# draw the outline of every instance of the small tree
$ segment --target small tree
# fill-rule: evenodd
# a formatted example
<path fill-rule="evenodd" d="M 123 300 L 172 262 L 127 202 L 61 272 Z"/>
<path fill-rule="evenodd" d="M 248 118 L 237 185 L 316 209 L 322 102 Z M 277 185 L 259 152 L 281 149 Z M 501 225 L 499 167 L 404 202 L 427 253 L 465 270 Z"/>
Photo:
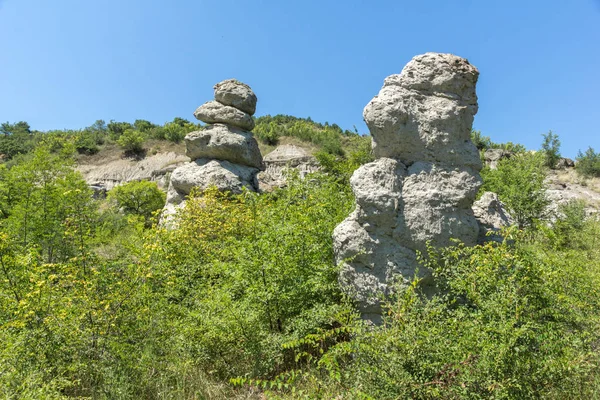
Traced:
<path fill-rule="evenodd" d="M 472 130 L 471 135 L 471 141 L 474 143 L 478 150 L 483 151 L 487 150 L 487 149 L 492 147 L 492 142 L 489 136 L 482 136 L 481 132 L 480 131 Z"/>
<path fill-rule="evenodd" d="M 550 168 L 554 169 L 560 157 L 560 141 L 557 135 L 550 131 L 546 134 L 543 134 L 542 151 L 544 155 L 545 159 L 545 165 Z"/>
<path fill-rule="evenodd" d="M 578 153 L 576 167 L 576 171 L 581 175 L 588 177 L 600 177 L 600 153 L 596 153 L 592 147 L 588 147 L 584 155 L 580 150 Z"/>
<path fill-rule="evenodd" d="M 549 203 L 546 197 L 544 180 L 545 176 L 544 169 L 545 161 L 544 154 L 539 153 L 524 153 L 499 161 L 497 169 L 493 170 L 486 168 L 481 172 L 484 182 L 481 191 L 491 191 L 497 193 L 502 201 L 506 204 L 512 216 L 521 228 L 530 225 L 534 220 L 542 218 Z"/>
<path fill-rule="evenodd" d="M 133 181 L 113 188 L 108 194 L 109 199 L 115 201 L 118 207 L 126 213 L 142 216 L 147 224 L 145 225 L 150 225 L 153 214 L 165 205 L 166 195 L 160 190 L 155 182 L 143 181 Z"/>
<path fill-rule="evenodd" d="M 143 144 L 145 140 L 145 137 L 143 133 L 139 131 L 131 129 L 127 129 L 117 140 L 118 145 L 122 147 L 126 152 L 141 153 L 143 149 Z"/>

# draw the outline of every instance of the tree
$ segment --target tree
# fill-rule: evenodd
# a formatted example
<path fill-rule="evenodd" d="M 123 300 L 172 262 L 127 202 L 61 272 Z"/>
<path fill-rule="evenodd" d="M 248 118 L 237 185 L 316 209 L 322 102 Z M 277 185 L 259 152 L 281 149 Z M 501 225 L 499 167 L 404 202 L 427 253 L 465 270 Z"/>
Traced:
<path fill-rule="evenodd" d="M 118 140 L 123 133 L 127 130 L 129 129 L 133 129 L 133 127 L 130 123 L 126 122 L 117 122 L 113 120 L 112 120 L 108 123 L 107 127 L 110 137 L 114 140 Z"/>
<path fill-rule="evenodd" d="M 580 150 L 577 156 L 576 171 L 581 175 L 585 177 L 600 177 L 600 153 L 596 153 L 592 147 L 588 147 L 584 155 Z"/>
<path fill-rule="evenodd" d="M 32 249 L 39 253 L 47 263 L 63 261 L 76 254 L 81 243 L 73 230 L 77 230 L 78 234 L 88 234 L 93 224 L 89 217 L 94 214 L 95 203 L 93 201 L 91 191 L 79 173 L 73 169 L 73 163 L 70 157 L 51 153 L 48 147 L 41 145 L 29 156 L 18 160 L 17 164 L 9 169 L 0 170 L 2 181 L 0 188 L 0 201 L 4 220 L 1 227 L 18 245 L 23 254 Z"/>
<path fill-rule="evenodd" d="M 545 159 L 545 165 L 551 169 L 555 168 L 557 162 L 560 157 L 560 141 L 557 135 L 550 131 L 546 134 L 543 134 L 542 151 L 544 155 Z"/>
<path fill-rule="evenodd" d="M 153 214 L 165 206 L 166 195 L 160 190 L 155 182 L 143 181 L 134 181 L 116 187 L 111 190 L 108 195 L 109 199 L 114 201 L 120 209 L 129 214 L 139 215 L 144 218 L 146 225 L 150 225 Z"/>
<path fill-rule="evenodd" d="M 480 131 L 472 130 L 471 135 L 471 141 L 474 143 L 478 150 L 487 150 L 487 149 L 492 147 L 492 142 L 489 136 L 482 136 L 481 132 Z"/>
<path fill-rule="evenodd" d="M 142 132 L 147 132 L 149 131 L 156 126 L 150 122 L 146 120 L 143 120 L 139 119 L 134 122 L 134 126 L 136 130 L 138 130 Z"/>
<path fill-rule="evenodd" d="M 143 144 L 145 140 L 145 136 L 142 132 L 132 129 L 126 129 L 123 133 L 117 140 L 118 145 L 122 147 L 125 152 L 136 153 L 141 153 L 143 149 Z"/>
<path fill-rule="evenodd" d="M 32 150 L 34 146 L 31 129 L 28 123 L 23 121 L 12 124 L 8 122 L 0 124 L 0 131 L 3 135 L 0 138 L 0 154 L 6 158 L 11 159 L 18 154 L 25 154 Z"/>
<path fill-rule="evenodd" d="M 520 228 L 531 225 L 534 220 L 542 218 L 549 203 L 546 197 L 544 180 L 545 176 L 544 168 L 545 162 L 544 154 L 539 153 L 522 153 L 507 159 L 501 160 L 495 170 L 484 168 L 481 173 L 484 181 L 481 191 L 491 191 L 497 193 L 502 201 L 507 205 L 510 213 Z"/>

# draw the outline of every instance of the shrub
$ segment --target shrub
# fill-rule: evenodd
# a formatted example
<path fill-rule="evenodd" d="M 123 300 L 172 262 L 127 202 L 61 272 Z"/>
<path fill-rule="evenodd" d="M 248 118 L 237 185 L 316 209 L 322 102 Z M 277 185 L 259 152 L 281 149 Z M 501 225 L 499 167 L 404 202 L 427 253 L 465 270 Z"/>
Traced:
<path fill-rule="evenodd" d="M 471 141 L 474 143 L 478 150 L 483 151 L 487 150 L 487 149 L 492 147 L 492 142 L 489 136 L 483 136 L 480 131 L 478 131 L 472 130 L 471 135 Z"/>
<path fill-rule="evenodd" d="M 437 398 L 450 399 L 493 398 L 512 399 L 539 398 L 593 398 L 600 387 L 598 379 L 600 355 L 595 349 L 600 338 L 600 299 L 595 294 L 600 288 L 600 267 L 597 248 L 586 252 L 556 251 L 540 242 L 531 242 L 510 230 L 504 243 L 472 247 L 459 246 L 440 250 L 429 249 L 430 257 L 424 266 L 432 270 L 440 291 L 430 298 L 420 294 L 416 283 L 399 289 L 397 296 L 389 302 L 384 326 L 376 328 L 365 327 L 356 322 L 344 329 L 353 336 L 327 350 L 324 356 L 315 358 L 299 371 L 282 375 L 274 381 L 285 383 L 308 398 L 318 398 L 429 399 Z M 294 397 L 291 390 L 280 389 L 276 391 Z M 303 359 L 303 347 L 299 347 L 297 355 Z M 306 338 L 305 343 L 319 342 L 313 338 Z M 327 333 L 317 336 L 323 341 Z"/>
<path fill-rule="evenodd" d="M 155 213 L 163 208 L 165 204 L 166 196 L 164 192 L 160 190 L 155 182 L 143 181 L 135 181 L 117 186 L 108 193 L 108 198 L 116 203 L 117 207 L 126 213 L 136 215 L 143 217 L 147 226 L 151 225 L 152 218 Z"/>
<path fill-rule="evenodd" d="M 164 138 L 170 141 L 177 143 L 184 139 L 188 132 L 185 127 L 175 123 L 171 122 L 172 123 L 166 123 L 163 128 L 164 132 Z"/>
<path fill-rule="evenodd" d="M 545 158 L 545 165 L 549 168 L 554 169 L 560 157 L 560 141 L 557 135 L 550 131 L 546 134 L 543 134 L 542 152 Z"/>
<path fill-rule="evenodd" d="M 107 128 L 109 135 L 109 137 L 116 142 L 125 131 L 135 128 L 130 123 L 126 122 L 117 122 L 112 120 L 107 124 Z"/>
<path fill-rule="evenodd" d="M 337 270 L 332 261 L 331 231 L 349 211 L 352 202 L 349 191 L 328 177 L 316 175 L 312 180 L 289 179 L 287 188 L 268 194 L 245 193 L 241 196 L 229 197 L 213 189 L 189 200 L 179 222 L 179 229 L 163 232 L 158 243 L 154 237 L 149 244 L 155 251 L 152 257 L 154 270 L 161 273 L 160 281 L 172 283 L 157 289 L 156 295 L 170 300 L 172 311 L 184 319 L 181 324 L 186 327 L 182 340 L 196 364 L 224 378 L 246 375 L 254 377 L 270 377 L 294 361 L 280 345 L 291 337 L 298 338 L 332 324 L 338 311 L 340 294 L 337 284 Z"/>
<path fill-rule="evenodd" d="M 600 153 L 596 153 L 592 147 L 588 147 L 584 155 L 580 150 L 576 159 L 576 171 L 581 175 L 585 177 L 600 177 Z"/>
<path fill-rule="evenodd" d="M 131 129 L 127 129 L 117 140 L 117 144 L 122 147 L 125 152 L 137 153 L 141 153 L 143 150 L 143 144 L 145 140 L 145 137 L 143 133 L 139 131 Z"/>
<path fill-rule="evenodd" d="M 77 151 L 81 154 L 95 154 L 100 150 L 97 144 L 96 135 L 92 132 L 86 130 L 82 130 L 76 134 L 75 139 L 75 147 Z"/>
<path fill-rule="evenodd" d="M 549 203 L 546 197 L 544 180 L 545 176 L 544 165 L 545 159 L 542 153 L 522 153 L 507 159 L 501 160 L 498 164 L 497 169 L 493 170 L 487 167 L 480 171 L 484 182 L 479 192 L 491 191 L 497 193 L 502 201 L 506 204 L 510 213 L 521 228 L 531 225 L 535 220 L 544 218 L 546 209 Z"/>

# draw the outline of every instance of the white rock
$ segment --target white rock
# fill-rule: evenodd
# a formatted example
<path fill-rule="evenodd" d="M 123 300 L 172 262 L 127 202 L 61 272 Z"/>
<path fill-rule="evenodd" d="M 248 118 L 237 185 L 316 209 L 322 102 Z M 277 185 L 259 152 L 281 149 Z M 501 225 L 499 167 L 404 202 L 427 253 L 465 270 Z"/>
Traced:
<path fill-rule="evenodd" d="M 254 121 L 250 115 L 234 107 L 230 106 L 224 105 L 216 101 L 211 101 L 202 105 L 194 112 L 194 116 L 198 119 L 209 124 L 219 123 L 236 126 L 244 130 L 249 131 L 253 129 L 255 125 Z"/>
<path fill-rule="evenodd" d="M 486 164 L 492 169 L 496 169 L 499 161 L 505 159 L 512 157 L 513 153 L 509 151 L 501 149 L 487 149 L 484 153 L 484 159 Z"/>
<path fill-rule="evenodd" d="M 475 217 L 479 223 L 479 233 L 478 242 L 483 243 L 487 241 L 497 241 L 502 240 L 501 236 L 492 233 L 498 232 L 502 229 L 511 225 L 514 223 L 510 215 L 505 209 L 503 204 L 499 199 L 497 194 L 492 192 L 485 192 L 480 199 L 473 203 L 472 209 Z"/>
<path fill-rule="evenodd" d="M 228 191 L 234 194 L 238 194 L 242 192 L 244 187 L 254 192 L 257 188 L 256 175 L 258 171 L 256 168 L 234 164 L 228 161 L 203 159 L 199 159 L 193 162 L 188 163 L 174 170 L 171 176 L 171 184 L 174 191 L 181 196 L 185 196 L 189 194 L 193 188 L 197 188 L 202 191 L 214 185 L 221 191 Z"/>
<path fill-rule="evenodd" d="M 475 92 L 475 85 L 479 74 L 476 68 L 470 65 L 467 60 L 448 54 L 427 53 L 413 58 L 406 66 L 400 75 L 394 75 L 387 78 L 379 94 L 365 107 L 363 115 L 373 137 L 373 152 L 376 157 L 386 157 L 397 158 L 408 165 L 417 161 L 440 162 L 452 165 L 469 166 L 478 171 L 482 166 L 477 149 L 470 139 L 473 118 L 477 111 L 477 98 Z"/>
<path fill-rule="evenodd" d="M 257 97 L 249 86 L 234 79 L 229 79 L 216 84 L 214 87 L 215 100 L 222 104 L 234 107 L 248 114 L 253 115 L 256 109 Z"/>
<path fill-rule="evenodd" d="M 260 169 L 263 167 L 261 154 L 257 142 L 252 133 L 222 124 L 208 125 L 204 130 L 191 132 L 185 137 L 186 149 L 186 155 L 193 160 L 203 158 L 222 160 L 231 162 L 237 164 L 244 165 Z"/>
<path fill-rule="evenodd" d="M 452 245 L 457 239 L 468 245 L 476 244 L 480 229 L 471 207 L 481 183 L 479 172 L 481 165 L 478 151 L 470 140 L 471 127 L 477 108 L 475 89 L 478 71 L 465 60 L 454 55 L 430 53 L 415 57 L 403 70 L 401 74 L 388 77 L 380 93 L 365 108 L 364 116 L 372 134 L 374 154 L 378 159 L 357 169 L 350 180 L 356 201 L 355 211 L 334 230 L 333 236 L 335 260 L 342 265 L 339 278 L 342 288 L 355 299 L 364 318 L 376 323 L 381 322 L 381 299 L 391 293 L 395 283 L 405 284 L 418 275 L 427 293 L 432 287 L 430 272 L 419 266 L 416 254 L 421 251 L 426 257 L 427 243 L 437 247 Z"/>
<path fill-rule="evenodd" d="M 258 174 L 258 178 L 261 191 L 268 191 L 278 187 L 284 187 L 286 184 L 286 179 L 287 173 L 291 170 L 295 170 L 302 179 L 310 173 L 319 171 L 319 165 L 315 157 L 299 146 L 289 145 L 280 145 L 274 150 L 266 155 L 263 160 L 265 171 Z"/>

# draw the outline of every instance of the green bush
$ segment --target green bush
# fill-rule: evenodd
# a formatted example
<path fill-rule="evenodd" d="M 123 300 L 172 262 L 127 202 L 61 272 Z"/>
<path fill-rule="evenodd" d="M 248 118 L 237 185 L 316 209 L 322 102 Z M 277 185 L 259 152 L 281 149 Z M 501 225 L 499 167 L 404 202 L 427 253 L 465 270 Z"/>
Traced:
<path fill-rule="evenodd" d="M 75 137 L 75 146 L 77 151 L 81 154 L 95 154 L 99 151 L 99 147 L 98 147 L 96 135 L 92 132 L 84 130 L 77 133 Z"/>
<path fill-rule="evenodd" d="M 116 141 L 120 138 L 121 135 L 125 133 L 125 131 L 134 129 L 133 125 L 127 122 L 118 122 L 111 120 L 107 125 L 108 134 L 111 140 Z"/>
<path fill-rule="evenodd" d="M 188 132 L 185 127 L 172 122 L 164 125 L 164 135 L 166 140 L 177 143 L 184 139 L 184 138 Z"/>
<path fill-rule="evenodd" d="M 536 220 L 546 218 L 545 211 L 549 203 L 546 196 L 544 180 L 546 176 L 544 168 L 545 159 L 542 153 L 522 153 L 507 159 L 501 160 L 498 164 L 497 169 L 484 168 L 481 173 L 484 182 L 479 192 L 491 191 L 497 193 L 502 201 L 506 204 L 511 215 L 520 227 L 530 226 Z"/>
<path fill-rule="evenodd" d="M 155 182 L 143 181 L 133 181 L 114 187 L 108 194 L 108 199 L 115 202 L 118 208 L 129 214 L 137 215 L 142 217 L 148 226 L 151 225 L 152 219 L 155 213 L 163 208 L 165 204 L 166 196 L 164 192 L 160 190 Z"/>
<path fill-rule="evenodd" d="M 600 153 L 596 153 L 592 147 L 588 147 L 584 155 L 580 150 L 576 159 L 576 171 L 581 175 L 585 177 L 600 177 Z"/>
<path fill-rule="evenodd" d="M 556 165 L 560 157 L 560 141 L 557 135 L 550 131 L 546 134 L 543 134 L 542 153 L 544 154 L 546 167 L 553 169 Z"/>
<path fill-rule="evenodd" d="M 474 143 L 478 150 L 483 151 L 484 151 L 492 147 L 492 142 L 489 136 L 483 136 L 480 131 L 472 130 L 471 135 L 471 141 Z"/>
<path fill-rule="evenodd" d="M 117 144 L 126 152 L 136 153 L 135 154 L 143 152 L 143 144 L 145 141 L 145 137 L 143 133 L 139 131 L 131 129 L 126 129 L 123 133 L 117 140 Z"/>
<path fill-rule="evenodd" d="M 597 248 L 585 252 L 557 251 L 540 241 L 532 242 L 510 230 L 504 243 L 467 248 L 463 246 L 429 251 L 430 257 L 424 266 L 432 270 L 440 292 L 429 298 L 419 292 L 417 283 L 399 289 L 396 297 L 389 302 L 384 325 L 376 328 L 364 326 L 359 322 L 296 342 L 297 356 L 308 361 L 300 370 L 282 374 L 264 386 L 285 398 L 435 399 L 459 399 L 594 398 L 600 389 L 600 356 L 596 350 L 600 334 L 600 299 L 596 294 L 600 288 L 600 267 Z M 306 355 L 306 344 L 319 348 L 327 337 L 344 331 L 351 333 L 345 340 L 333 345 L 321 356 L 311 358 Z"/>

